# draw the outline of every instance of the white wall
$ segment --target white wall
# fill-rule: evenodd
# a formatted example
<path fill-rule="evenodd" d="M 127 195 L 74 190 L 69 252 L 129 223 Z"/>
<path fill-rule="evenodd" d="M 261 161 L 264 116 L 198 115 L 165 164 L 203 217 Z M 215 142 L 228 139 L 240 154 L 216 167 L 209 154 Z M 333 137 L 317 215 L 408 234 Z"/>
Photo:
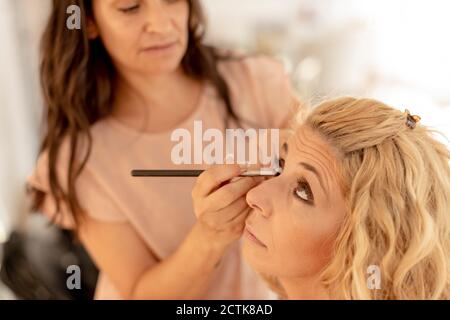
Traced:
<path fill-rule="evenodd" d="M 251 51 L 268 51 L 284 61 L 302 98 L 313 103 L 323 99 L 345 94 L 370 97 L 382 100 L 402 109 L 407 108 L 423 117 L 423 123 L 441 130 L 450 138 L 450 126 L 446 123 L 450 115 L 450 43 L 447 39 L 450 35 L 450 1 L 445 0 L 244 0 L 202 0 L 209 18 L 210 26 L 208 41 Z"/>
<path fill-rule="evenodd" d="M 0 53 L 0 146 L 1 153 L 0 162 L 0 242 L 4 241 L 12 227 L 19 222 L 21 217 L 25 214 L 26 202 L 25 204 L 24 183 L 34 164 L 38 141 L 37 136 L 38 123 L 37 119 L 40 112 L 40 96 L 38 91 L 37 68 L 38 58 L 37 54 L 39 38 L 48 5 L 48 1 L 22 0 L 1 0 L 0 5 L 0 37 L 2 46 Z"/>

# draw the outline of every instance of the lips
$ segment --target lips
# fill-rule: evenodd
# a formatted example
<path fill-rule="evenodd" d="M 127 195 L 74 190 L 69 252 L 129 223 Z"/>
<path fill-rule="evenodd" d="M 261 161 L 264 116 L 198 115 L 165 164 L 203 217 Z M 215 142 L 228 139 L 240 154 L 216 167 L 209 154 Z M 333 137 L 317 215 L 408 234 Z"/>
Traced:
<path fill-rule="evenodd" d="M 175 45 L 176 43 L 176 41 L 171 41 L 173 42 L 169 42 L 158 44 L 154 44 L 156 45 L 149 46 L 143 49 L 143 51 L 155 51 L 168 49 Z"/>
<path fill-rule="evenodd" d="M 249 226 L 250 225 L 246 225 L 245 230 L 246 235 L 248 239 L 261 246 L 265 248 L 267 248 L 267 247 L 254 233 Z"/>

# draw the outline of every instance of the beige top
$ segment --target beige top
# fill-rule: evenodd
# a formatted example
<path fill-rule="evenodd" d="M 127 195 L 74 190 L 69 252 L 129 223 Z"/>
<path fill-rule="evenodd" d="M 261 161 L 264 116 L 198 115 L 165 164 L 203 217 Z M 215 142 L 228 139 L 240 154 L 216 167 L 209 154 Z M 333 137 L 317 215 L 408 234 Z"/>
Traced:
<path fill-rule="evenodd" d="M 91 217 L 101 221 L 130 223 L 157 257 L 162 260 L 175 251 L 194 224 L 196 219 L 192 205 L 191 192 L 196 178 L 134 178 L 130 176 L 131 169 L 184 169 L 196 166 L 175 166 L 171 160 L 171 150 L 176 143 L 170 140 L 172 131 L 154 134 L 143 133 L 128 127 L 111 117 L 96 122 L 91 128 L 93 143 L 90 157 L 76 184 L 80 204 Z M 288 121 L 292 111 L 294 102 L 288 78 L 285 74 L 282 65 L 275 61 L 264 57 L 248 57 L 243 59 L 221 62 L 219 68 L 229 86 L 233 107 L 237 114 L 259 124 L 261 128 L 277 128 Z M 267 287 L 246 264 L 241 257 L 240 247 L 237 243 L 222 260 L 221 269 L 213 280 L 207 292 L 207 299 L 263 299 L 270 298 Z M 178 128 L 185 128 L 193 134 L 194 120 L 202 120 L 203 129 L 212 128 L 224 129 L 225 106 L 212 85 L 205 84 L 198 107 Z M 28 178 L 28 183 L 36 188 L 48 193 L 50 189 L 47 174 L 47 155 L 44 151 L 39 158 L 35 169 Z M 120 299 L 120 295 L 106 275 L 100 270 L 95 299 Z M 68 140 L 64 140 L 57 165 L 57 171 L 62 183 L 66 184 L 65 174 L 68 166 Z M 63 205 L 57 224 L 69 230 L 73 227 L 73 219 L 69 210 Z M 52 218 L 55 206 L 52 196 L 46 195 L 41 211 Z"/>

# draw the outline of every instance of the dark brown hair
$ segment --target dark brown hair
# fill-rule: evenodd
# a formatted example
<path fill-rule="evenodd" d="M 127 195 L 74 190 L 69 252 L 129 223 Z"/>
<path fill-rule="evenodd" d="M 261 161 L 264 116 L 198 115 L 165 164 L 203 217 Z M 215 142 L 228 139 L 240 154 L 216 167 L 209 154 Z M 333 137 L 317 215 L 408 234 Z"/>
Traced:
<path fill-rule="evenodd" d="M 45 132 L 40 147 L 40 153 L 48 151 L 48 177 L 51 195 L 56 201 L 56 213 L 60 213 L 60 202 L 64 201 L 73 215 L 77 226 L 79 224 L 81 208 L 75 191 L 75 181 L 83 169 L 89 157 L 92 145 L 92 138 L 89 131 L 91 125 L 110 114 L 114 97 L 114 85 L 115 70 L 109 56 L 100 39 L 89 40 L 86 29 L 87 18 L 93 18 L 92 0 L 53 0 L 53 7 L 41 42 L 41 54 L 40 77 L 45 106 L 44 120 Z M 187 50 L 181 62 L 184 72 L 194 78 L 209 81 L 214 85 L 225 104 L 230 119 L 238 119 L 232 108 L 228 86 L 219 72 L 217 67 L 219 60 L 231 57 L 219 55 L 214 48 L 204 45 L 202 41 L 205 28 L 205 20 L 198 0 L 187 0 L 190 8 L 188 32 L 189 38 Z M 59 151 L 63 140 L 67 135 L 70 142 L 70 150 L 67 177 L 67 186 L 63 186 L 57 175 L 56 166 Z M 82 19 L 81 30 L 68 30 L 66 26 L 67 8 L 72 5 L 76 5 L 81 9 Z M 28 191 L 32 198 L 31 211 L 35 212 L 39 210 L 45 195 L 42 191 L 28 186 Z M 87 137 L 87 148 L 80 164 L 76 165 L 77 151 L 82 135 Z"/>

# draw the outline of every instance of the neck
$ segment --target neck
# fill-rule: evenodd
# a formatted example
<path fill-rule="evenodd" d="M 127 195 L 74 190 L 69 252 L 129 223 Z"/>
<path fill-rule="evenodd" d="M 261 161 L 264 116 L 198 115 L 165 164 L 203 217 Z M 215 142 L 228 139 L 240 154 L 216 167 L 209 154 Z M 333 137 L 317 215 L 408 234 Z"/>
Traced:
<path fill-rule="evenodd" d="M 327 291 L 319 281 L 318 277 L 304 277 L 300 278 L 280 278 L 279 280 L 286 292 L 288 299 L 293 300 L 326 300 L 330 299 L 329 295 Z"/>
<path fill-rule="evenodd" d="M 154 75 L 147 75 L 128 73 L 129 74 L 119 73 L 116 83 L 116 97 L 114 113 L 117 117 L 137 118 L 145 116 L 148 112 L 150 107 L 153 111 L 162 110 L 167 111 L 183 102 L 183 98 L 190 92 L 192 92 L 194 86 L 198 85 L 197 81 L 186 75 L 181 67 L 174 71 L 162 74 Z"/>

